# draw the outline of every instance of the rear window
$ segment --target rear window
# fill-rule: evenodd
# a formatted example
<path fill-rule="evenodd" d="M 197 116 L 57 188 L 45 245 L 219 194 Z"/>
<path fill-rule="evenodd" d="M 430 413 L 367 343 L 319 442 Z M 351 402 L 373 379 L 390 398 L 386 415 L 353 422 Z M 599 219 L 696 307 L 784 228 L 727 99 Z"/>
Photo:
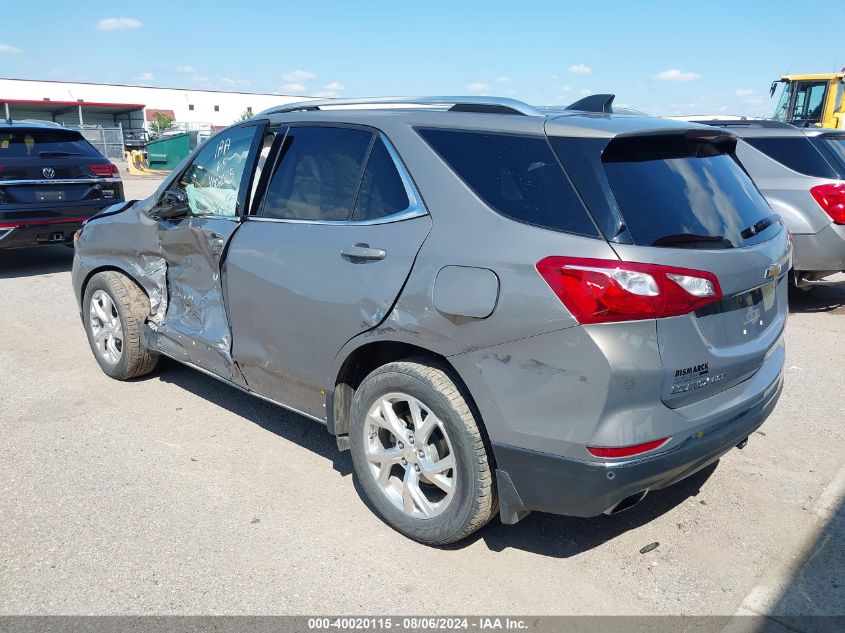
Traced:
<path fill-rule="evenodd" d="M 61 130 L 21 129 L 0 130 L 0 160 L 7 158 L 35 158 L 71 156 L 95 156 L 101 158 L 101 154 L 77 132 Z"/>
<path fill-rule="evenodd" d="M 497 134 L 438 129 L 420 129 L 419 133 L 459 176 L 486 204 L 499 213 L 517 221 L 549 229 L 594 237 L 598 235 L 595 226 L 544 138 L 517 135 Z"/>
<path fill-rule="evenodd" d="M 716 144 L 681 140 L 674 141 L 653 137 L 633 139 L 617 139 L 608 144 L 602 156 L 603 165 L 613 194 L 619 206 L 632 239 L 637 245 L 680 248 L 721 249 L 748 246 L 770 239 L 777 230 L 778 220 L 749 178 L 732 157 Z"/>
<path fill-rule="evenodd" d="M 753 147 L 792 170 L 805 175 L 823 178 L 837 178 L 838 176 L 825 159 L 806 137 L 759 137 L 742 139 Z"/>

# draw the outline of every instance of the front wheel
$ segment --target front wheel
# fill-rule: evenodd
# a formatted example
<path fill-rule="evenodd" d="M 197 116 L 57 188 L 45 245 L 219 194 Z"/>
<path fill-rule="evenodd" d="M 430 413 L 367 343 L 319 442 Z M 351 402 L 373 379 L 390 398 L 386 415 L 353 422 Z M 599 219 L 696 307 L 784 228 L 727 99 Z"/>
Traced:
<path fill-rule="evenodd" d="M 103 372 L 115 379 L 125 380 L 147 374 L 154 369 L 159 355 L 144 348 L 141 336 L 143 324 L 149 313 L 149 302 L 147 296 L 131 279 L 117 272 L 108 271 L 94 275 L 86 286 L 83 304 L 83 318 L 90 347 Z"/>
<path fill-rule="evenodd" d="M 480 427 L 461 390 L 445 369 L 424 359 L 411 359 L 382 366 L 366 377 L 356 392 L 350 414 L 350 447 L 356 475 L 366 496 L 379 516 L 400 533 L 425 544 L 442 545 L 461 540 L 485 525 L 494 514 L 496 497 L 491 463 Z"/>

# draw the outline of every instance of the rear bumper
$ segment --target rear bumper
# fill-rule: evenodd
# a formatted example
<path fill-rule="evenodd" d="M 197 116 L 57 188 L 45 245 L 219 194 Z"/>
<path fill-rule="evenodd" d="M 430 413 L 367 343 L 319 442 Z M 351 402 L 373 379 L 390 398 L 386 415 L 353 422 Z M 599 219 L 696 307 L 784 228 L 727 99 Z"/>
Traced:
<path fill-rule="evenodd" d="M 26 216 L 13 219 L 8 217 L 12 212 L 3 213 L 7 217 L 0 217 L 0 249 L 29 247 L 41 245 L 68 243 L 72 242 L 74 232 L 78 230 L 86 220 L 99 213 L 104 209 L 122 201 L 109 200 L 100 205 L 73 209 L 49 210 L 53 213 L 45 213 L 46 210 L 27 212 Z"/>
<path fill-rule="evenodd" d="M 0 248 L 4 249 L 29 247 L 41 245 L 68 243 L 72 242 L 73 235 L 83 224 L 84 219 L 77 219 L 72 221 L 50 222 L 23 225 L 15 228 L 0 228 Z"/>
<path fill-rule="evenodd" d="M 587 462 L 511 446 L 493 444 L 496 462 L 503 523 L 514 523 L 531 510 L 582 517 L 596 516 L 610 510 L 632 495 L 665 487 L 686 478 L 719 458 L 758 429 L 772 411 L 782 391 L 783 379 L 782 371 L 753 404 L 739 412 L 710 423 L 670 450 L 651 457 L 623 462 Z"/>
<path fill-rule="evenodd" d="M 794 256 L 793 268 L 797 271 L 805 271 L 809 272 L 824 271 L 837 272 L 845 270 L 845 225 L 830 224 L 816 234 L 793 234 Z"/>

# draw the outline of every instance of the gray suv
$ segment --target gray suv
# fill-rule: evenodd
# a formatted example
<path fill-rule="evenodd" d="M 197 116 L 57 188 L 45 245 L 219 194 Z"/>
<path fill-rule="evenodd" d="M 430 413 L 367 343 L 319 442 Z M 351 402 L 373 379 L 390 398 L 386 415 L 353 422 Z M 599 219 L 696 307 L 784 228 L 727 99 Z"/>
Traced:
<path fill-rule="evenodd" d="M 148 199 L 115 206 L 86 223 L 76 242 L 72 281 L 93 355 L 105 373 L 121 381 L 149 373 L 162 354 L 326 425 L 341 450 L 350 449 L 355 473 L 373 509 L 394 529 L 425 544 L 445 544 L 467 537 L 498 513 L 504 523 L 514 523 L 533 510 L 586 517 L 625 510 L 651 492 L 685 478 L 746 441 L 771 412 L 781 392 L 790 247 L 787 232 L 734 158 L 735 135 L 694 124 L 612 113 L 612 96 L 596 96 L 559 111 L 543 111 L 509 99 L 454 97 L 298 103 L 269 110 L 216 135 L 193 153 Z"/>
<path fill-rule="evenodd" d="M 804 289 L 831 283 L 826 277 L 845 270 L 845 131 L 816 128 L 799 128 L 782 122 L 766 120 L 714 120 L 699 122 L 728 130 L 739 137 L 736 154 L 774 211 L 780 215 L 791 232 L 794 244 L 794 272 L 792 280 L 797 287 Z"/>

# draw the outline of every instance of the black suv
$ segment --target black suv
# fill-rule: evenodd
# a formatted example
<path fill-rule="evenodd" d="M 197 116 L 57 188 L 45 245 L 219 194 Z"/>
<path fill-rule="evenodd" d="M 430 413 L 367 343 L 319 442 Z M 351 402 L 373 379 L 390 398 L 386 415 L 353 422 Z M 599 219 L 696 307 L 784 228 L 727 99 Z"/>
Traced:
<path fill-rule="evenodd" d="M 84 221 L 108 206 L 123 201 L 124 195 L 118 168 L 110 162 L 78 132 L 49 122 L 22 121 L 0 124 L 0 249 L 70 242 L 74 233 Z"/>

